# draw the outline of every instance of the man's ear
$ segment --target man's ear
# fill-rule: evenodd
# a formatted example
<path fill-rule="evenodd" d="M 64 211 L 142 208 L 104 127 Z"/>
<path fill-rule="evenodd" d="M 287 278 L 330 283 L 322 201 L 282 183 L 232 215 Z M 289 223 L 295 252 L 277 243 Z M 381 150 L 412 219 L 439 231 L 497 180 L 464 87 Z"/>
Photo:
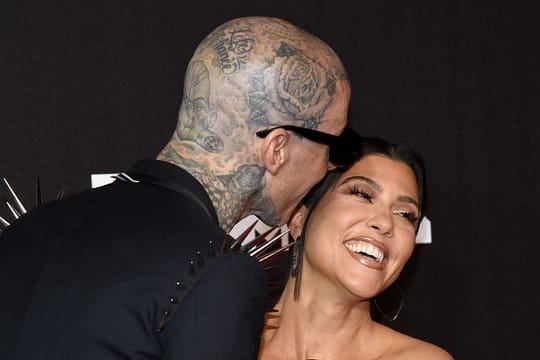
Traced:
<path fill-rule="evenodd" d="M 270 132 L 263 140 L 261 148 L 261 155 L 264 166 L 272 175 L 275 175 L 281 167 L 287 160 L 289 156 L 288 150 L 288 145 L 290 140 L 290 136 L 286 130 L 278 128 Z"/>
<path fill-rule="evenodd" d="M 290 234 L 293 239 L 297 239 L 301 235 L 302 231 L 308 211 L 307 207 L 304 205 L 299 205 L 292 215 L 290 220 L 288 226 L 290 230 Z"/>

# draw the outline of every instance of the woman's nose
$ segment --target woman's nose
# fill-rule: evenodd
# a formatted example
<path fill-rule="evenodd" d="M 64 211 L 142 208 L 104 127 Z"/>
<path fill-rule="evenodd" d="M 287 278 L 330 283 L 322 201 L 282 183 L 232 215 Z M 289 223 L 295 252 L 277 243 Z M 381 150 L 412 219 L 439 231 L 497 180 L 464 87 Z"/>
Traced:
<path fill-rule="evenodd" d="M 392 217 L 390 213 L 381 209 L 375 210 L 371 217 L 368 221 L 368 227 L 374 230 L 380 234 L 388 236 L 393 236 L 393 221 Z"/>

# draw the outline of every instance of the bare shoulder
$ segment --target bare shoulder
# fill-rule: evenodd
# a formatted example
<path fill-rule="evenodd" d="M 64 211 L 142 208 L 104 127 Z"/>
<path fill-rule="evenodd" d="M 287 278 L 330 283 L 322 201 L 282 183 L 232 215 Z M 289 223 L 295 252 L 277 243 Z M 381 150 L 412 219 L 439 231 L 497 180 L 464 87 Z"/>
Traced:
<path fill-rule="evenodd" d="M 412 340 L 409 347 L 404 348 L 402 354 L 399 358 L 402 359 L 411 359 L 420 360 L 424 359 L 429 360 L 453 360 L 453 357 L 446 351 L 440 347 L 436 345 L 423 341 L 416 339 L 411 338 Z"/>
<path fill-rule="evenodd" d="M 416 360 L 453 360 L 453 357 L 446 351 L 440 347 L 431 343 L 426 342 L 395 331 L 388 328 L 386 328 L 387 332 L 387 346 L 385 353 L 387 354 L 382 358 L 392 359 L 409 360 L 407 359 Z"/>
<path fill-rule="evenodd" d="M 447 351 L 436 345 L 402 334 L 400 334 L 402 338 L 400 342 L 401 345 L 399 349 L 396 349 L 396 359 L 398 358 L 403 360 L 408 359 L 420 360 L 424 359 L 429 360 L 453 360 L 453 358 Z"/>

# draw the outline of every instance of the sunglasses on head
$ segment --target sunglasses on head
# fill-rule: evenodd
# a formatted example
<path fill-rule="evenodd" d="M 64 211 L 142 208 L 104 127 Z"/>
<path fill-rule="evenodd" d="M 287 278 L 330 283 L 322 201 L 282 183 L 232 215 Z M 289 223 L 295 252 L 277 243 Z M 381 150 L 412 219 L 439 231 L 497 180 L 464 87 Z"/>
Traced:
<path fill-rule="evenodd" d="M 261 130 L 256 132 L 256 135 L 261 138 L 265 138 L 269 133 L 277 129 L 282 129 L 294 132 L 295 133 L 312 141 L 327 145 L 328 145 L 330 150 L 329 157 L 330 162 L 337 166 L 347 166 L 353 163 L 361 154 L 362 137 L 349 127 L 346 127 L 342 134 L 338 136 L 307 128 L 290 125 L 283 125 Z"/>

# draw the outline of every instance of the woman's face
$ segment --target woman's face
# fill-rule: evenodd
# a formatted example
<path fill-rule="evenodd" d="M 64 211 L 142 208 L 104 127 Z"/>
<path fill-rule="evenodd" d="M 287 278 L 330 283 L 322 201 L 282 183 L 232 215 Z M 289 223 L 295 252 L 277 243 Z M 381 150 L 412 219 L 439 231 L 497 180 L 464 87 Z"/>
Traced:
<path fill-rule="evenodd" d="M 303 281 L 313 281 L 314 285 L 327 291 L 335 291 L 363 299 L 371 298 L 381 292 L 395 280 L 412 253 L 415 242 L 415 232 L 419 215 L 417 183 L 413 172 L 404 162 L 393 160 L 383 155 L 372 154 L 365 156 L 340 177 L 333 188 L 329 189 L 313 210 L 306 232 L 306 237 Z"/>

